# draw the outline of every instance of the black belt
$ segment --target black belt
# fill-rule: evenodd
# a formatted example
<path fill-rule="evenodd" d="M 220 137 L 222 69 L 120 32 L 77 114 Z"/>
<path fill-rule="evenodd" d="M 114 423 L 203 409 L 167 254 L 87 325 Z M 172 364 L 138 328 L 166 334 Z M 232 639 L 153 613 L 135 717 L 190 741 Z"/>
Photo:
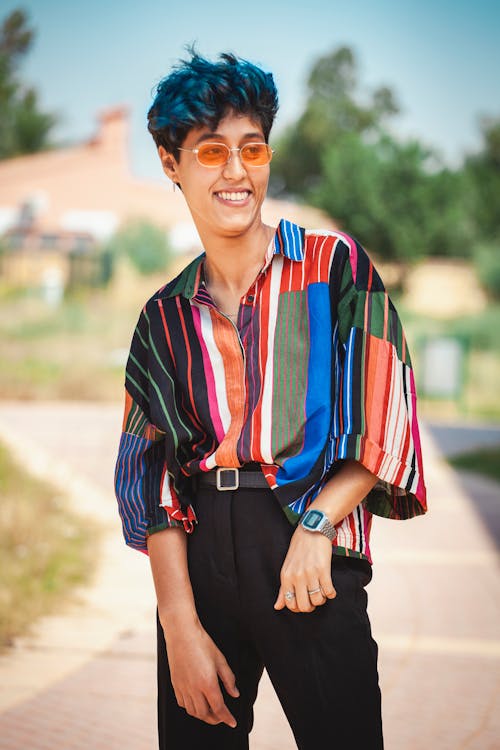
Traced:
<path fill-rule="evenodd" d="M 203 472 L 198 475 L 198 486 L 216 488 L 220 491 L 233 491 L 239 488 L 253 489 L 254 488 L 265 488 L 269 489 L 269 485 L 262 471 L 253 471 L 245 469 L 219 467 L 208 472 Z"/>

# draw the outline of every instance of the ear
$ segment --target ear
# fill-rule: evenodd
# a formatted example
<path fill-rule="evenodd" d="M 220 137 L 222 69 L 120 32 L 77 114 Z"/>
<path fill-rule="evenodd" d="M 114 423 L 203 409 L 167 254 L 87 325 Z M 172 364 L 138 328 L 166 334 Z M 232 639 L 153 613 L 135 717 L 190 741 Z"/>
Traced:
<path fill-rule="evenodd" d="M 175 184 L 179 185 L 179 177 L 177 171 L 177 163 L 173 155 L 169 152 L 162 146 L 158 146 L 158 153 L 162 164 L 163 170 L 169 179 Z"/>

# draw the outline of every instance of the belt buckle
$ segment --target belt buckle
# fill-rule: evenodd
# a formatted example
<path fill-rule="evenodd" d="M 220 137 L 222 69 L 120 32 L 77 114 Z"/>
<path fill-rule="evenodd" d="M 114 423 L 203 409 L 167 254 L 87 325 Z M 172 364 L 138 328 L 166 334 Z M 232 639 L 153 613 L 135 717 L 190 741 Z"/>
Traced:
<path fill-rule="evenodd" d="M 229 468 L 219 467 L 216 471 L 216 484 L 217 490 L 222 491 L 233 491 L 239 489 L 239 472 L 238 468 Z M 227 473 L 232 474 L 233 479 L 232 483 L 228 484 Z"/>

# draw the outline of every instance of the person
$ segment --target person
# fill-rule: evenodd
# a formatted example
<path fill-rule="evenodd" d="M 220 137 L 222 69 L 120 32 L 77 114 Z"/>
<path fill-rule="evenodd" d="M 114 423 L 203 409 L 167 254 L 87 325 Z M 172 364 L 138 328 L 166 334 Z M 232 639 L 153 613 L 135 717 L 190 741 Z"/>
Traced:
<path fill-rule="evenodd" d="M 273 153 L 268 141 L 278 102 L 273 76 L 252 63 L 228 53 L 211 62 L 192 50 L 189 60 L 180 61 L 158 87 L 147 121 L 166 175 L 182 191 L 205 251 L 149 299 L 140 313 L 127 364 L 124 422 L 116 468 L 116 492 L 127 544 L 149 554 L 157 598 L 159 747 L 171 749 L 247 749 L 259 680 L 265 667 L 301 750 L 337 747 L 376 750 L 383 747 L 376 641 L 372 638 L 365 588 L 373 575 L 369 539 L 373 514 L 401 520 L 422 514 L 426 507 L 412 365 L 400 320 L 367 253 L 355 239 L 342 231 L 307 231 L 285 218 L 274 228 L 264 223 L 261 214 Z"/>

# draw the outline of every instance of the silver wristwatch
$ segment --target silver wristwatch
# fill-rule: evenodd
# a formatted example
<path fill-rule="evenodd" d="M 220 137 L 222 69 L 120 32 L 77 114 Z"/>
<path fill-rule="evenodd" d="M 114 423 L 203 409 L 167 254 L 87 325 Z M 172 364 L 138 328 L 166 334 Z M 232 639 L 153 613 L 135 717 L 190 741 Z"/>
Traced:
<path fill-rule="evenodd" d="M 333 542 L 337 535 L 336 529 L 329 519 L 327 515 L 321 511 L 316 509 L 308 509 L 303 515 L 300 520 L 300 523 L 305 530 L 312 532 L 319 532 L 326 536 L 329 540 Z"/>

